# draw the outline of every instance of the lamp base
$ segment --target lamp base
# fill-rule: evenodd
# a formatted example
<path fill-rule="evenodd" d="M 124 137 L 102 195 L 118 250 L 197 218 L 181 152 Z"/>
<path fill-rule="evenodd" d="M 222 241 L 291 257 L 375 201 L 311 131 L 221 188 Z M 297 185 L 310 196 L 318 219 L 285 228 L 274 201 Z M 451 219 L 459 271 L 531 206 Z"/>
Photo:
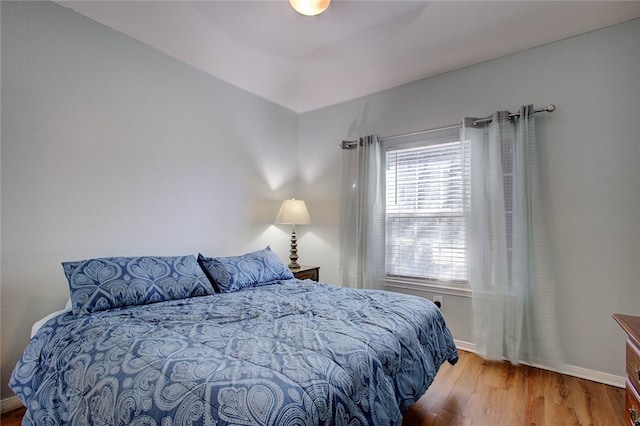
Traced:
<path fill-rule="evenodd" d="M 295 225 L 293 225 L 292 228 L 291 242 L 290 253 L 290 257 L 289 255 L 290 262 L 288 266 L 291 269 L 298 269 L 300 268 L 300 264 L 298 264 L 297 259 L 298 261 L 297 248 L 297 238 L 295 229 Z"/>

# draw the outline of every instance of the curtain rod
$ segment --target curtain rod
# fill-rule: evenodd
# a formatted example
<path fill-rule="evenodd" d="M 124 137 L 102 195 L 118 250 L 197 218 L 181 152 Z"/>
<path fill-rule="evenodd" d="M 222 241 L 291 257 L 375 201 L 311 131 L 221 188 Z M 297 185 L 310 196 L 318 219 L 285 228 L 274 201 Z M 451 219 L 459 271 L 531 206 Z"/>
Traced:
<path fill-rule="evenodd" d="M 547 112 L 552 113 L 550 112 L 554 112 L 556 108 L 554 104 L 550 104 L 543 108 L 535 109 L 534 108 L 534 113 Z M 475 126 L 479 124 L 487 123 L 492 121 L 492 116 L 484 118 L 475 120 L 471 123 Z M 518 113 L 511 113 L 507 116 L 510 118 L 518 117 L 520 116 L 520 112 L 516 112 Z"/>
<path fill-rule="evenodd" d="M 398 138 L 412 136 L 456 128 L 462 127 L 462 122 L 454 124 L 416 131 L 381 137 L 378 139 L 381 141 L 390 140 Z M 343 140 L 341 144 L 338 144 L 338 148 L 345 149 L 350 149 L 358 144 L 358 140 L 347 141 L 349 140 Z M 552 103 L 543 108 L 535 109 L 533 113 L 546 112 L 553 112 L 557 108 Z M 471 123 L 475 126 L 492 121 L 492 117 L 487 117 L 475 120 Z M 515 113 L 510 113 L 509 118 L 521 116 L 519 112 Z"/>
<path fill-rule="evenodd" d="M 427 129 L 411 132 L 381 137 L 378 138 L 379 141 L 384 141 L 404 137 L 417 135 L 456 128 L 460 128 L 462 126 L 462 122 L 453 124 Z M 350 149 L 356 146 L 360 142 L 357 140 L 350 140 L 352 141 L 343 140 L 341 144 L 338 144 L 338 148 L 346 149 Z"/>

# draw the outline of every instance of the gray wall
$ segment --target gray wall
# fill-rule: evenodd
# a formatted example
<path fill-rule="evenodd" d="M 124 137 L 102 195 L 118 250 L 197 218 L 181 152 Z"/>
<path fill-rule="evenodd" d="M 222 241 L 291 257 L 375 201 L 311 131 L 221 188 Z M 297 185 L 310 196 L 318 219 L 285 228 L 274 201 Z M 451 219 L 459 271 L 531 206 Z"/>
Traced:
<path fill-rule="evenodd" d="M 7 384 L 11 370 L 28 341 L 32 322 L 64 306 L 69 291 L 59 262 L 98 256 L 126 255 L 237 254 L 271 245 L 282 258 L 287 259 L 290 228 L 272 225 L 281 200 L 297 195 L 297 114 L 215 79 L 132 39 L 53 3 L 1 2 L 2 51 L 1 242 L 1 398 L 12 396 Z"/>
<path fill-rule="evenodd" d="M 348 102 L 303 114 L 300 118 L 300 159 L 314 158 L 312 163 L 301 167 L 300 191 L 315 211 L 325 211 L 321 226 L 313 228 L 313 245 L 304 239 L 300 244 L 314 260 L 323 266 L 323 277 L 331 281 L 338 279 L 338 223 L 340 151 L 336 146 L 340 141 L 371 133 L 383 136 L 459 122 L 463 116 L 486 116 L 499 109 L 517 109 L 521 104 L 532 103 L 538 107 L 553 103 L 557 105 L 557 112 L 538 115 L 537 132 L 540 141 L 541 185 L 544 214 L 550 233 L 550 250 L 555 266 L 558 287 L 557 298 L 558 325 L 566 363 L 575 372 L 584 369 L 624 377 L 624 334 L 610 317 L 613 312 L 640 314 L 640 126 L 640 19 L 626 23 L 416 82 Z M 445 315 L 455 338 L 468 342 L 471 338 L 471 305 L 469 297 L 444 296 Z M 429 293 L 413 292 L 429 297 Z"/>

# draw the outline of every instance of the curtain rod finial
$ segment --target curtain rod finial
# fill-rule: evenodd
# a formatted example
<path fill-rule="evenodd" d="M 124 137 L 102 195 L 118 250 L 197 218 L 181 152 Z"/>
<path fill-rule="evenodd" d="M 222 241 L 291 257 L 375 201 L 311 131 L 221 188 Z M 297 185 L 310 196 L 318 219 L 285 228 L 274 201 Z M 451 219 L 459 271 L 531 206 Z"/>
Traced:
<path fill-rule="evenodd" d="M 554 104 L 550 104 L 546 107 L 546 111 L 551 113 L 555 111 L 556 107 Z"/>

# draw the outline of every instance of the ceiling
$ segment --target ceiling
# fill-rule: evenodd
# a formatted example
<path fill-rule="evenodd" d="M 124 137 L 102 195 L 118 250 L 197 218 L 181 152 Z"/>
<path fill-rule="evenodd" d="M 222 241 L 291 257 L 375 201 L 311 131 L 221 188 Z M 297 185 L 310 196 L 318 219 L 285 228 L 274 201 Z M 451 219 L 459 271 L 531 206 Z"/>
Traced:
<path fill-rule="evenodd" d="M 309 111 L 565 38 L 640 17 L 640 1 L 397 1 L 333 0 L 327 11 L 316 17 L 303 16 L 292 10 L 286 0 L 232 1 L 59 1 L 57 3 L 132 37 L 218 78 L 297 112 Z"/>

